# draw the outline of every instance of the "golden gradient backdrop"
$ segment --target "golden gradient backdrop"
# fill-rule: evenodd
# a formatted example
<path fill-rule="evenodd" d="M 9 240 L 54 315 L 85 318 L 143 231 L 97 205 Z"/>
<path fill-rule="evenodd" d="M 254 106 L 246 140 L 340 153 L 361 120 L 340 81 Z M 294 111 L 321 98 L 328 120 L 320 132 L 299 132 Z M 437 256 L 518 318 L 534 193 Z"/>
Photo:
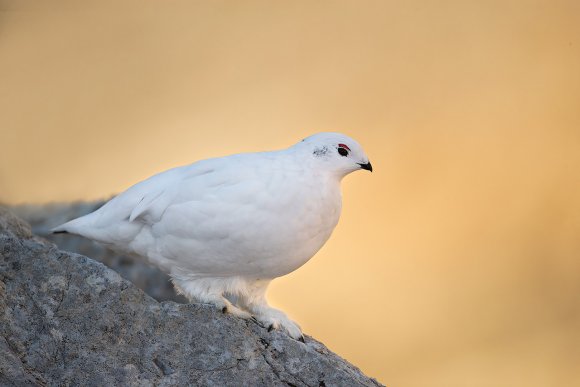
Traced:
<path fill-rule="evenodd" d="M 285 147 L 317 131 L 342 131 L 359 140 L 375 166 L 375 173 L 358 172 L 343 180 L 344 208 L 340 223 L 328 244 L 302 269 L 274 283 L 269 298 L 299 322 L 306 331 L 380 381 L 393 386 L 580 386 L 580 1 L 152 1 L 5 1 L 0 1 L 0 200 L 10 203 L 103 199 L 159 171 L 212 156 Z"/>

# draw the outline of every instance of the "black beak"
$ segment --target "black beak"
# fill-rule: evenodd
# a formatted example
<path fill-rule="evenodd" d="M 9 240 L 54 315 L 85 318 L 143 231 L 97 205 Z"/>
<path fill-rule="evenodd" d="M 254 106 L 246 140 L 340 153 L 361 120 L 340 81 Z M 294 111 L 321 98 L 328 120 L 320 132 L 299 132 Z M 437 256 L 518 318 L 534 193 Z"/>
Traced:
<path fill-rule="evenodd" d="M 367 170 L 371 172 L 373 171 L 372 166 L 370 162 L 369 162 L 365 164 L 359 163 L 359 164 L 362 170 L 363 169 Z"/>

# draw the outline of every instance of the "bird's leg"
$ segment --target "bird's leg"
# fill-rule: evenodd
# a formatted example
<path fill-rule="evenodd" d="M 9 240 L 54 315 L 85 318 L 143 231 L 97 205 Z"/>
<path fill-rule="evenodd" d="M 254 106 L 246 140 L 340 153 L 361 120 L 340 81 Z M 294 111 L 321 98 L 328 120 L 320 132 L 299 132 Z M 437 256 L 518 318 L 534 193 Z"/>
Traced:
<path fill-rule="evenodd" d="M 224 313 L 229 313 L 233 315 L 244 319 L 248 319 L 252 317 L 252 315 L 232 304 L 229 300 L 224 297 L 220 289 L 213 289 L 210 282 L 204 279 L 196 280 L 181 280 L 176 278 L 172 278 L 172 281 L 178 293 L 183 295 L 191 302 L 199 302 L 213 305 Z"/>
<path fill-rule="evenodd" d="M 240 305 L 252 313 L 255 319 L 269 330 L 282 328 L 286 330 L 292 338 L 303 341 L 302 331 L 296 323 L 287 317 L 285 313 L 268 305 L 265 295 L 270 280 L 259 280 L 250 287 L 248 294 L 240 298 Z"/>

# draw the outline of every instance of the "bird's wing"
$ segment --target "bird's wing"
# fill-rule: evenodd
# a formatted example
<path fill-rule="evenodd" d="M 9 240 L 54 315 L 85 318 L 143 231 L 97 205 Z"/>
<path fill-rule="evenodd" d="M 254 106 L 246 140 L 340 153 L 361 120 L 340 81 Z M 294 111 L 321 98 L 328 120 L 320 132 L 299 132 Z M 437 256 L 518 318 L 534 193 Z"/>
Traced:
<path fill-rule="evenodd" d="M 159 221 L 169 206 L 185 200 L 191 200 L 202 195 L 207 189 L 207 181 L 220 172 L 221 163 L 219 159 L 210 159 L 201 161 L 187 166 L 173 169 L 154 176 L 130 188 L 119 196 L 120 206 L 127 210 L 119 212 L 127 213 L 126 218 L 130 222 L 138 221 L 148 224 L 152 224 Z"/>
<path fill-rule="evenodd" d="M 74 219 L 54 229 L 56 232 L 61 230 L 88 236 L 87 232 L 99 229 L 105 230 L 121 223 L 153 223 L 160 218 L 166 209 L 171 203 L 184 180 L 193 179 L 197 176 L 201 176 L 215 169 L 219 163 L 210 159 L 194 163 L 190 165 L 171 169 L 155 175 L 132 186 L 109 201 L 97 210 L 80 218 Z"/>
<path fill-rule="evenodd" d="M 204 215 L 196 220 L 214 217 L 222 205 L 214 203 L 218 197 L 236 202 L 245 190 L 251 190 L 242 197 L 251 196 L 259 188 L 247 182 L 255 172 L 253 157 L 233 156 L 203 160 L 187 166 L 175 168 L 155 175 L 129 188 L 92 213 L 70 221 L 52 230 L 65 231 L 85 236 L 105 243 L 120 244 L 133 239 L 145 225 L 151 226 L 161 221 L 168 208 L 188 202 L 205 204 L 200 212 Z"/>

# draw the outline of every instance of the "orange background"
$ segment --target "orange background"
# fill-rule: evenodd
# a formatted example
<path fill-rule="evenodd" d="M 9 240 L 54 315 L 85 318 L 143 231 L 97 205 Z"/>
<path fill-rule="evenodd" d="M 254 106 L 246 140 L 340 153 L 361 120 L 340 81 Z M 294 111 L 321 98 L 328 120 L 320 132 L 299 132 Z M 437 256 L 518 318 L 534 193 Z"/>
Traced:
<path fill-rule="evenodd" d="M 341 131 L 359 140 L 370 157 L 376 172 L 351 174 L 343 182 L 343 216 L 331 240 L 314 259 L 298 271 L 273 283 L 269 298 L 299 322 L 304 330 L 385 384 L 396 386 L 580 386 L 580 19 L 580 2 L 576 1 L 160 1 L 0 1 L 0 200 L 9 203 L 90 200 L 107 197 L 157 172 L 204 158 L 241 152 L 284 148 L 317 131 Z"/>

